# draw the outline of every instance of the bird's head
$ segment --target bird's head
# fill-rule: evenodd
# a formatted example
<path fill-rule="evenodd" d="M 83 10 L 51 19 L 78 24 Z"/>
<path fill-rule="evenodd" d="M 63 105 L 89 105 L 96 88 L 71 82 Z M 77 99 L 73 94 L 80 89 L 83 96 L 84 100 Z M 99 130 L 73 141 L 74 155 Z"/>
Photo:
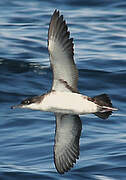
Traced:
<path fill-rule="evenodd" d="M 11 106 L 11 109 L 20 108 L 37 109 L 36 110 L 38 109 L 39 110 L 40 103 L 42 99 L 42 96 L 35 96 L 33 97 L 27 98 L 21 102 L 21 103 L 17 105 Z"/>

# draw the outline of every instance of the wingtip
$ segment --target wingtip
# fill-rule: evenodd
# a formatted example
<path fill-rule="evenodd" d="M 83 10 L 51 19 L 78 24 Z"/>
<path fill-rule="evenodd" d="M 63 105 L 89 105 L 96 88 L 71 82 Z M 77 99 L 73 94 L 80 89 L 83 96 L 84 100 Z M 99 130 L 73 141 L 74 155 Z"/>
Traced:
<path fill-rule="evenodd" d="M 58 9 L 55 9 L 53 15 L 58 15 L 59 17 L 59 13 L 60 14 Z"/>

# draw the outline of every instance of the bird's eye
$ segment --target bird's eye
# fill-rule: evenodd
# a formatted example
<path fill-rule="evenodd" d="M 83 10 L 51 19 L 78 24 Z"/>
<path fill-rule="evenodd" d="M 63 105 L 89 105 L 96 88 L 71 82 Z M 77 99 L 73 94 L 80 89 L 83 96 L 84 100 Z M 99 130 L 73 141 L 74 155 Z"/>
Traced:
<path fill-rule="evenodd" d="M 27 99 L 26 104 L 30 104 L 30 101 L 28 100 Z"/>
<path fill-rule="evenodd" d="M 26 100 L 22 101 L 22 104 L 27 105 L 31 103 L 30 100 Z"/>

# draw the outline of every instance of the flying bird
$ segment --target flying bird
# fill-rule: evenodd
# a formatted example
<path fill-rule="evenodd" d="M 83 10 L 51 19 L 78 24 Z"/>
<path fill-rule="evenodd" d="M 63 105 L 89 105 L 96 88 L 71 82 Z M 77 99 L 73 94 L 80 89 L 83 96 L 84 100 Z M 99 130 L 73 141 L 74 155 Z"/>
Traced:
<path fill-rule="evenodd" d="M 88 114 L 92 113 L 103 119 L 108 118 L 111 113 L 117 109 L 112 107 L 112 104 L 107 94 L 102 94 L 94 97 L 90 97 L 79 93 L 77 85 L 78 83 L 78 71 L 75 64 L 74 59 L 74 49 L 73 38 L 70 38 L 70 33 L 62 14 L 60 16 L 59 10 L 55 10 L 51 18 L 48 34 L 48 49 L 50 58 L 51 66 L 53 73 L 53 81 L 51 90 L 49 92 L 42 95 L 29 98 L 25 99 L 18 105 L 12 106 L 11 109 L 18 108 L 26 108 L 43 111 L 54 112 L 56 120 L 55 142 L 54 147 L 54 161 L 57 171 L 61 174 L 71 169 L 76 162 L 79 157 L 79 143 L 82 127 L 82 123 L 79 116 L 81 114 Z"/>

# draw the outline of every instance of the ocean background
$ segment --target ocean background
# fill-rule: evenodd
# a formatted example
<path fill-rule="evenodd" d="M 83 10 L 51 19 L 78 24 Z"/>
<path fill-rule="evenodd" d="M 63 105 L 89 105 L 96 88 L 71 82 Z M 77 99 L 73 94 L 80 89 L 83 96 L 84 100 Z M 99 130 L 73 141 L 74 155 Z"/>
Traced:
<path fill-rule="evenodd" d="M 126 0 L 120 0 L 55 0 L 11 0 L 0 0 L 0 180 L 86 180 L 126 180 L 126 86 Z M 83 126 L 82 133 L 80 140 L 80 157 L 73 169 L 63 175 L 59 175 L 56 170 L 53 161 L 53 151 L 55 128 L 55 119 L 53 113 L 19 109 L 11 110 L 11 106 L 19 103 L 25 98 L 44 93 L 51 89 L 52 77 L 47 46 L 47 38 L 50 19 L 52 14 L 55 9 L 59 9 L 64 16 L 67 23 L 75 44 L 74 49 L 76 64 L 79 70 L 79 80 L 78 84 L 80 92 L 92 97 L 99 94 L 106 93 L 111 97 L 114 107 L 120 109 L 116 112 L 107 120 L 103 120 L 93 115 L 89 115 L 81 116 Z"/>

